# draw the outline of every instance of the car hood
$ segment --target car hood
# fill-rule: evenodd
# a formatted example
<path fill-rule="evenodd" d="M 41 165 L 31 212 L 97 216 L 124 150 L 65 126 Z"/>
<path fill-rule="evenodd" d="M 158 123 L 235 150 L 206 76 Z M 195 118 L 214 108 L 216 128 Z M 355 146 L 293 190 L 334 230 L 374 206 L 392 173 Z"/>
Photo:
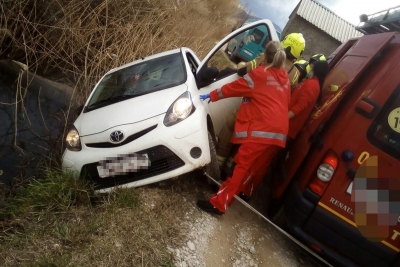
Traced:
<path fill-rule="evenodd" d="M 125 124 L 130 124 L 142 121 L 155 116 L 165 113 L 174 101 L 183 93 L 188 90 L 186 84 L 181 85 L 151 93 L 133 98 L 122 101 L 93 110 L 85 113 L 81 113 L 74 124 L 81 136 L 91 135 L 105 131 L 113 127 Z"/>

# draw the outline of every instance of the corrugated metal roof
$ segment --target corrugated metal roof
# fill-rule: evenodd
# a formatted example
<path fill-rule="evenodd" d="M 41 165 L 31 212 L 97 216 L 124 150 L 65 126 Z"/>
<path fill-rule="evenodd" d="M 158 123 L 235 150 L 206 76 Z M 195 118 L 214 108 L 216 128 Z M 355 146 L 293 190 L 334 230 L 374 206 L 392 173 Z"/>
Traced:
<path fill-rule="evenodd" d="M 316 1 L 312 0 L 301 0 L 301 1 L 297 10 L 297 14 L 305 19 L 331 36 L 340 42 L 344 42 L 350 38 L 359 37 L 363 35 L 355 29 L 355 25 L 353 25 L 337 15 L 329 9 Z"/>

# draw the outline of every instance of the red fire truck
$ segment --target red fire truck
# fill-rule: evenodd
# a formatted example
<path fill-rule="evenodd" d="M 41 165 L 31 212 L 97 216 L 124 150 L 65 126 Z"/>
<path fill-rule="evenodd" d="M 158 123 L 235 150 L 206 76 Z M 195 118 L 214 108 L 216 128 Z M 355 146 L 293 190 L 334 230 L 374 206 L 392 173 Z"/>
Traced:
<path fill-rule="evenodd" d="M 281 223 L 280 219 L 284 213 L 286 220 L 286 225 L 291 233 L 336 266 L 400 266 L 400 219 L 388 238 L 380 242 L 373 242 L 364 237 L 358 229 L 354 219 L 355 205 L 351 198 L 353 181 L 359 168 L 369 157 L 378 156 L 390 164 L 390 176 L 400 180 L 400 31 L 400 11 L 400 6 L 377 14 L 360 16 L 364 24 L 356 28 L 366 35 L 359 38 L 350 39 L 339 47 L 329 58 L 330 71 L 323 87 L 322 100 L 312 113 L 307 123 L 291 148 L 286 164 L 286 176 L 274 178 L 273 203 L 282 203 L 281 208 L 274 218 L 275 222 Z"/>

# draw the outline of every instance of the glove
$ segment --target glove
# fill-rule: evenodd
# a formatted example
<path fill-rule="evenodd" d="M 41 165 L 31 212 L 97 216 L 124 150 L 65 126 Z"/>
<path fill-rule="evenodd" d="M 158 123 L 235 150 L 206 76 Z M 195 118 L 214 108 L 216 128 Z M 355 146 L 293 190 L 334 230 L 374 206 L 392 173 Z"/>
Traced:
<path fill-rule="evenodd" d="M 200 95 L 200 100 L 203 101 L 207 99 L 209 99 L 208 103 L 212 102 L 210 101 L 212 100 L 208 98 L 210 98 L 210 94 L 203 94 L 205 95 Z"/>

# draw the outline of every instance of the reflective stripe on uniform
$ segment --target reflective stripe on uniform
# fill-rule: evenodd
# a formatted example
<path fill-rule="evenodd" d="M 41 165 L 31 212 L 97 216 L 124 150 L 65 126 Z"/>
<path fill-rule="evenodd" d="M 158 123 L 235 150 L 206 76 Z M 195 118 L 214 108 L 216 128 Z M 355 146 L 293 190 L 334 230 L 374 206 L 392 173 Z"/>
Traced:
<path fill-rule="evenodd" d="M 252 175 L 252 173 L 250 173 L 250 174 L 247 178 L 243 184 L 244 185 L 248 182 Z"/>
<path fill-rule="evenodd" d="M 222 91 L 220 87 L 218 90 L 217 88 L 217 92 L 220 99 L 223 99 L 224 97 L 222 93 Z"/>
<path fill-rule="evenodd" d="M 275 81 L 267 81 L 268 82 L 265 84 L 269 85 L 280 86 L 282 85 Z"/>
<path fill-rule="evenodd" d="M 252 131 L 251 134 L 251 136 L 256 137 L 266 138 L 282 140 L 282 141 L 286 141 L 286 135 L 285 135 L 278 133 L 270 132 L 256 131 Z"/>
<path fill-rule="evenodd" d="M 225 191 L 225 190 L 227 187 L 226 185 L 224 188 L 218 191 L 216 195 L 218 195 Z"/>
<path fill-rule="evenodd" d="M 257 65 L 256 66 L 257 63 L 255 59 L 251 61 L 250 62 L 251 66 L 251 70 L 255 69 Z"/>
<path fill-rule="evenodd" d="M 246 81 L 250 88 L 253 89 L 254 87 L 254 83 L 250 76 L 247 74 L 242 77 L 246 80 Z"/>
<path fill-rule="evenodd" d="M 235 132 L 235 138 L 246 138 L 247 136 L 247 131 L 242 131 L 244 132 Z"/>
<path fill-rule="evenodd" d="M 298 80 L 299 76 L 299 73 L 297 72 L 296 71 L 291 82 L 291 84 L 295 84 Z"/>

